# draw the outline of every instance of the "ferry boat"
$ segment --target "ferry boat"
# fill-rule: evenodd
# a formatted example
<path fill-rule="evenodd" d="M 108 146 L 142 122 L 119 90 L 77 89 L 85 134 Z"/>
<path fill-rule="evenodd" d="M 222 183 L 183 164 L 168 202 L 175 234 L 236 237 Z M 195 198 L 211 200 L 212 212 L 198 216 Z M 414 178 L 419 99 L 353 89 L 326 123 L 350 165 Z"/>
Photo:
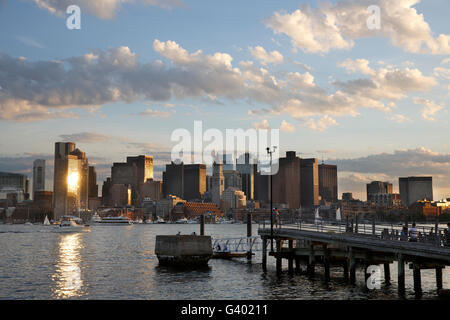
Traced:
<path fill-rule="evenodd" d="M 61 217 L 61 222 L 58 224 L 54 225 L 54 231 L 59 233 L 80 232 L 86 230 L 87 226 L 85 226 L 83 222 L 80 218 L 73 216 L 65 216 Z"/>
<path fill-rule="evenodd" d="M 134 223 L 128 218 L 124 216 L 120 216 L 118 217 L 105 217 L 100 220 L 101 221 L 96 222 L 96 224 L 101 225 L 129 225 Z"/>

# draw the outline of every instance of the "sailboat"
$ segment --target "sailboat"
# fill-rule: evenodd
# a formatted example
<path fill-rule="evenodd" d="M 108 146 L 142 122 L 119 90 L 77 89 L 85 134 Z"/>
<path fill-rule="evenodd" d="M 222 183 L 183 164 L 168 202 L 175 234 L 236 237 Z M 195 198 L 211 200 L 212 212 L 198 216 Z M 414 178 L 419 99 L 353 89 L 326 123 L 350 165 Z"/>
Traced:
<path fill-rule="evenodd" d="M 341 212 L 339 207 L 336 211 L 336 219 L 337 221 L 341 221 Z"/>
<path fill-rule="evenodd" d="M 45 217 L 43 225 L 46 226 L 50 226 L 51 225 L 49 221 L 47 214 L 46 217 Z"/>
<path fill-rule="evenodd" d="M 319 208 L 316 208 L 315 213 L 315 220 L 314 222 L 316 225 L 320 223 L 320 221 Z"/>

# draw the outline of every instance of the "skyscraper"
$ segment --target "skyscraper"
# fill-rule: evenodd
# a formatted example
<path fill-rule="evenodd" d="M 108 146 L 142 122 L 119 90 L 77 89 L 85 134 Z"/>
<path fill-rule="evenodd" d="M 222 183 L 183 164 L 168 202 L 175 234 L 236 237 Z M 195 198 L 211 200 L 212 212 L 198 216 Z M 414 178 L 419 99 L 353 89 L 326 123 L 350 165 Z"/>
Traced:
<path fill-rule="evenodd" d="M 321 163 L 318 167 L 319 169 L 319 194 L 324 201 L 329 202 L 337 202 L 338 198 L 338 188 L 337 169 L 337 165 L 330 165 Z"/>
<path fill-rule="evenodd" d="M 426 177 L 399 177 L 399 186 L 401 199 L 403 207 L 408 207 L 417 201 L 425 199 L 431 201 L 433 200 L 432 176 Z"/>
<path fill-rule="evenodd" d="M 393 187 L 392 183 L 386 182 L 376 181 L 372 181 L 372 182 L 366 185 L 367 193 L 367 201 L 373 201 L 373 196 L 379 194 L 392 194 L 393 192 Z"/>
<path fill-rule="evenodd" d="M 319 180 L 318 163 L 318 159 L 314 158 L 309 159 L 301 159 L 301 203 L 302 207 L 310 208 L 319 205 Z"/>
<path fill-rule="evenodd" d="M 89 198 L 93 198 L 98 197 L 98 190 L 97 179 L 96 168 L 93 166 L 89 166 L 89 189 L 88 193 Z"/>
<path fill-rule="evenodd" d="M 290 208 L 295 209 L 300 207 L 301 203 L 301 159 L 297 157 L 295 151 L 288 151 L 285 158 L 279 158 L 279 168 L 278 173 L 272 176 L 273 179 L 272 184 L 272 195 L 273 203 L 287 204 Z"/>
<path fill-rule="evenodd" d="M 212 202 L 214 202 L 219 208 L 220 206 L 220 202 L 225 186 L 224 176 L 223 173 L 222 168 L 222 164 L 219 164 L 215 162 L 213 164 L 213 174 L 211 184 L 211 192 Z"/>
<path fill-rule="evenodd" d="M 165 196 L 174 195 L 186 200 L 198 200 L 202 199 L 206 190 L 206 164 L 192 164 L 186 165 L 182 163 L 179 164 L 173 163 L 166 165 L 166 170 L 163 174 L 163 188 Z"/>
<path fill-rule="evenodd" d="M 79 209 L 87 209 L 88 205 L 88 181 L 89 171 L 88 160 L 83 152 L 75 148 L 75 143 L 69 142 L 55 142 L 54 181 L 54 219 L 59 219 L 62 215 L 67 215 Z"/>
<path fill-rule="evenodd" d="M 34 196 L 37 191 L 45 191 L 45 160 L 41 159 L 36 159 L 33 163 L 33 201 L 36 197 Z"/>
<path fill-rule="evenodd" d="M 238 160 L 236 166 L 236 170 L 240 173 L 242 181 L 242 190 L 245 194 L 248 201 L 254 199 L 254 183 L 256 171 L 256 164 L 252 163 L 249 153 L 244 153 Z"/>

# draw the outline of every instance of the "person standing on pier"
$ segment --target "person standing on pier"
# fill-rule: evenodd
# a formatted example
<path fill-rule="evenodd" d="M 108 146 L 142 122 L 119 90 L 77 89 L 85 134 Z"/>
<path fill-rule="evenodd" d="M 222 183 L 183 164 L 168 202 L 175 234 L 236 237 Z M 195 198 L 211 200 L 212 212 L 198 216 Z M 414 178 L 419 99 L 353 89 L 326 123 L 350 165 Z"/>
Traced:
<path fill-rule="evenodd" d="M 408 239 L 408 230 L 406 226 L 403 226 L 400 237 L 401 242 L 402 241 L 407 241 Z"/>
<path fill-rule="evenodd" d="M 416 225 L 414 221 L 412 224 L 412 226 L 409 231 L 409 241 L 412 242 L 417 242 L 418 238 L 418 230 L 416 229 Z"/>

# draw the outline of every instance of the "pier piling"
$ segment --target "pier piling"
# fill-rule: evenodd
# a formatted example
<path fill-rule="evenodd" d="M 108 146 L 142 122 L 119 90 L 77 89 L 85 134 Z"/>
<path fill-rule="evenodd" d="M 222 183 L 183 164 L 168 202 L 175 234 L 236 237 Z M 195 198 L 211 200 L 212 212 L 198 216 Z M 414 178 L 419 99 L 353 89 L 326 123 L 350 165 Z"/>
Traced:
<path fill-rule="evenodd" d="M 436 277 L 436 281 L 437 289 L 439 290 L 443 288 L 442 275 L 442 268 L 437 268 L 435 269 Z"/>
<path fill-rule="evenodd" d="M 353 250 L 350 246 L 349 253 L 349 260 L 350 278 L 350 282 L 353 286 L 356 282 L 356 263 Z"/>
<path fill-rule="evenodd" d="M 413 266 L 413 272 L 414 284 L 414 288 L 416 296 L 421 296 L 422 292 L 421 285 L 421 274 L 420 267 L 418 264 L 414 263 Z"/>
<path fill-rule="evenodd" d="M 266 237 L 262 237 L 262 267 L 264 272 L 268 271 L 267 270 L 267 241 Z"/>
<path fill-rule="evenodd" d="M 390 267 L 389 263 L 384 263 L 384 271 L 385 281 L 385 285 L 390 285 Z"/>
<path fill-rule="evenodd" d="M 293 255 L 291 255 L 288 259 L 288 272 L 291 276 L 293 273 L 293 266 L 294 262 Z M 293 241 L 291 238 L 288 242 L 289 248 L 292 254 L 293 246 Z"/>
<path fill-rule="evenodd" d="M 248 213 L 247 216 L 247 236 L 248 238 L 252 236 L 252 213 Z M 249 242 L 248 244 L 249 246 L 247 250 L 247 259 L 250 260 L 252 259 L 252 252 L 251 247 Z"/>
<path fill-rule="evenodd" d="M 403 295 L 405 291 L 405 270 L 404 265 L 405 263 L 402 254 L 398 254 L 398 293 L 401 295 Z"/>

